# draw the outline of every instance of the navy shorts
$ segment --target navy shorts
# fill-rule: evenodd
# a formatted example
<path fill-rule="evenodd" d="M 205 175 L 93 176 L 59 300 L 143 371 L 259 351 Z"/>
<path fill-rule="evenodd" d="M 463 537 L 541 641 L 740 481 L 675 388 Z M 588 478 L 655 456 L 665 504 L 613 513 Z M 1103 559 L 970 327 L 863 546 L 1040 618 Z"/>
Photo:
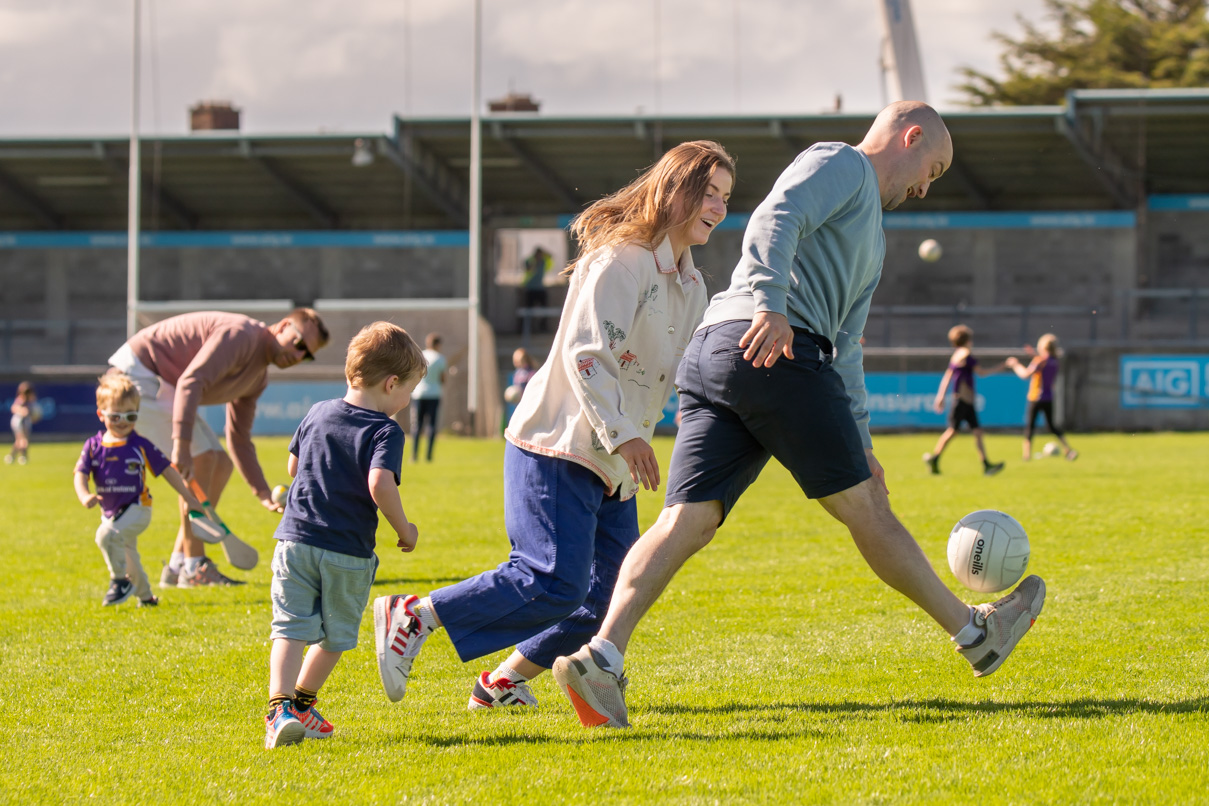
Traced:
<path fill-rule="evenodd" d="M 959 429 L 963 422 L 968 423 L 971 429 L 976 429 L 980 428 L 977 411 L 974 405 L 955 398 L 949 412 L 948 425 L 954 429 Z"/>
<path fill-rule="evenodd" d="M 872 476 L 843 381 L 831 364 L 831 342 L 820 336 L 795 329 L 793 361 L 782 356 L 771 368 L 754 368 L 737 343 L 750 326 L 750 321 L 736 320 L 700 328 L 689 343 L 675 378 L 680 396 L 681 421 L 670 464 L 665 505 L 720 500 L 724 518 L 772 456 L 788 469 L 808 498 L 821 498 L 847 490 Z"/>

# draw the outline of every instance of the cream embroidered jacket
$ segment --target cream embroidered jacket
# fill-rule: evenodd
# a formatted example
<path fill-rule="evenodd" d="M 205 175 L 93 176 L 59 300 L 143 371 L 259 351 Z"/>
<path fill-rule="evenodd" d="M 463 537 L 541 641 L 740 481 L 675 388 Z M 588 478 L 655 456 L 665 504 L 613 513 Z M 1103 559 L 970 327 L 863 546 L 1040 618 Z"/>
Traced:
<path fill-rule="evenodd" d="M 603 249 L 581 258 L 574 272 L 549 357 L 529 383 L 504 435 L 510 442 L 526 450 L 575 462 L 592 470 L 624 500 L 634 496 L 640 486 L 631 480 L 625 460 L 614 451 L 622 444 L 638 436 L 649 442 L 670 394 L 680 358 L 704 312 L 707 296 L 704 282 L 687 248 L 676 266 L 670 242 L 666 237 L 654 252 L 631 243 Z"/>

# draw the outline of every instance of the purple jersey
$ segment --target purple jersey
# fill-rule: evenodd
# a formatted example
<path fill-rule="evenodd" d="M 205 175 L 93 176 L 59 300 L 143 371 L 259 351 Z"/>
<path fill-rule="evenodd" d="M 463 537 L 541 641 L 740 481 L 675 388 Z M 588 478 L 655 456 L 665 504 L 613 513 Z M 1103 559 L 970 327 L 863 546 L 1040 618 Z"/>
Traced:
<path fill-rule="evenodd" d="M 146 506 L 151 504 L 152 497 L 147 485 L 147 470 L 157 477 L 170 465 L 170 460 L 150 441 L 133 431 L 125 440 L 111 440 L 102 429 L 85 443 L 75 469 L 76 472 L 90 475 L 94 481 L 96 493 L 100 498 L 102 513 L 111 519 L 130 505 L 136 503 Z"/>
<path fill-rule="evenodd" d="M 965 361 L 964 366 L 960 366 L 954 363 L 950 363 L 949 368 L 952 372 L 951 379 L 951 391 L 957 395 L 963 386 L 968 387 L 973 393 L 974 387 L 974 369 L 978 362 L 976 358 L 972 355 L 967 354 Z"/>
<path fill-rule="evenodd" d="M 1027 398 L 1030 401 L 1050 401 L 1053 397 L 1053 386 L 1060 368 L 1059 359 L 1053 356 L 1049 356 L 1044 361 L 1035 371 L 1030 380 L 1030 386 Z"/>

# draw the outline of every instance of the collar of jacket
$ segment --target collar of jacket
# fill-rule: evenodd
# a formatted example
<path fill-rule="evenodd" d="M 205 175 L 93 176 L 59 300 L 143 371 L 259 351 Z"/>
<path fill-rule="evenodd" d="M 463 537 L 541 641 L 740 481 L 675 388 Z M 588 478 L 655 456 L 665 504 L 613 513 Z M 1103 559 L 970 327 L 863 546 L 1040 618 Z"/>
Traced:
<path fill-rule="evenodd" d="M 653 252 L 657 269 L 660 274 L 671 274 L 678 271 L 684 278 L 691 275 L 695 268 L 691 254 L 691 248 L 686 247 L 681 259 L 679 267 L 675 262 L 670 238 L 666 236 Z"/>

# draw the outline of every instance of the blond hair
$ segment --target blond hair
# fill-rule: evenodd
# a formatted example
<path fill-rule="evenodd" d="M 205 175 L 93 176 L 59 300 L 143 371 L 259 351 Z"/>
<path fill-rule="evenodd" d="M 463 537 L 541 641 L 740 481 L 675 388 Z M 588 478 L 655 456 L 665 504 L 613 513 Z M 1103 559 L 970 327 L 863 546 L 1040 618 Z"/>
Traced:
<path fill-rule="evenodd" d="M 717 142 L 701 140 L 683 143 L 666 152 L 661 159 L 625 187 L 593 203 L 573 220 L 571 229 L 579 243 L 580 255 L 587 255 L 603 247 L 632 243 L 654 250 L 669 232 L 683 226 L 697 215 L 715 171 L 721 168 L 737 179 L 734 160 Z M 562 273 L 573 274 L 576 263 L 572 262 Z"/>
<path fill-rule="evenodd" d="M 346 379 L 351 387 L 361 389 L 371 387 L 392 376 L 398 376 L 402 382 L 426 374 L 427 365 L 421 349 L 403 328 L 385 321 L 378 321 L 366 326 L 354 336 L 349 345 L 345 368 Z"/>
<path fill-rule="evenodd" d="M 124 402 L 133 403 L 137 409 L 141 398 L 139 390 L 132 379 L 121 371 L 115 368 L 111 368 L 98 378 L 98 386 L 96 392 L 96 400 L 98 408 L 104 411 L 112 410 L 115 405 Z"/>
<path fill-rule="evenodd" d="M 957 348 L 965 346 L 972 340 L 973 332 L 971 328 L 964 324 L 960 324 L 951 328 L 948 332 L 948 339 L 953 347 Z"/>
<path fill-rule="evenodd" d="M 1059 345 L 1058 338 L 1053 333 L 1048 333 L 1041 336 L 1038 341 L 1037 346 L 1038 352 L 1050 356 L 1056 356 L 1059 351 Z"/>

